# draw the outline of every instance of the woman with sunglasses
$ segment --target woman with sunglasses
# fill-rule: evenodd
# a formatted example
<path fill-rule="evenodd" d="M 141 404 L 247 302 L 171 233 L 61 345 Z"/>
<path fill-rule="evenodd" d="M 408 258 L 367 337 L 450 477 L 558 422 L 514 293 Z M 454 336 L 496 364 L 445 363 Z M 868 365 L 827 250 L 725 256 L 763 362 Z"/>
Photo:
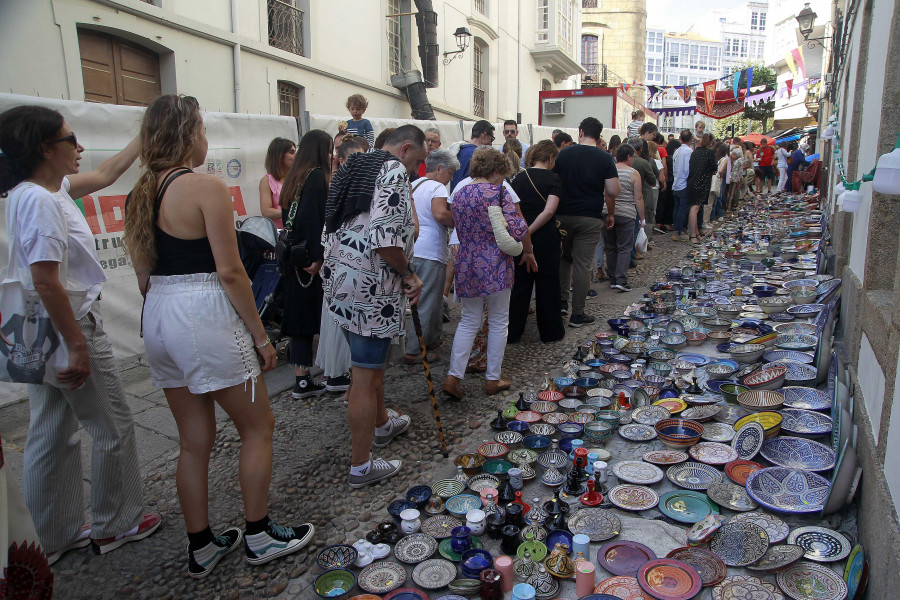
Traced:
<path fill-rule="evenodd" d="M 28 320 L 48 318 L 68 352 L 68 367 L 57 374 L 57 386 L 43 384 L 43 375 L 28 386 L 31 419 L 24 454 L 23 483 L 25 500 L 50 565 L 67 551 L 92 545 L 95 553 L 103 554 L 152 534 L 162 521 L 159 513 L 144 514 L 144 502 L 132 416 L 98 308 L 102 284 L 107 278 L 97 256 L 93 232 L 74 200 L 112 185 L 134 162 L 141 144 L 138 137 L 92 172 L 78 173 L 83 150 L 72 129 L 59 112 L 40 106 L 19 106 L 0 114 L 0 195 L 6 196 L 7 240 L 13 240 L 6 279 L 20 282 L 26 290 L 34 290 L 41 302 Z M 92 439 L 91 482 L 91 525 L 83 525 L 84 497 L 78 425 L 82 425 Z M 32 341 L 31 352 L 44 351 L 45 342 Z M 68 274 L 61 280 L 61 264 Z"/>

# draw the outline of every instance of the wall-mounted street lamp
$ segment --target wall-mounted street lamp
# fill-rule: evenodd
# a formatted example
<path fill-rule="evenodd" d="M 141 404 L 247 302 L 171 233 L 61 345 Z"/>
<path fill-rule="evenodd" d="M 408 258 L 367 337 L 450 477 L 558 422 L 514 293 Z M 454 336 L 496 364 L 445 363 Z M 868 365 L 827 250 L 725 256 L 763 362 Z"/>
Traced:
<path fill-rule="evenodd" d="M 809 3 L 805 3 L 804 7 L 796 17 L 798 24 L 798 28 L 809 48 L 814 48 L 816 43 L 825 48 L 822 40 L 829 39 L 829 35 L 817 38 L 812 38 L 808 37 L 812 34 L 817 15 L 810 7 Z"/>
<path fill-rule="evenodd" d="M 443 64 L 447 65 L 459 56 L 460 58 L 468 47 L 470 39 L 472 36 L 467 27 L 460 27 L 455 30 L 454 36 L 459 49 L 456 51 L 443 52 Z"/>

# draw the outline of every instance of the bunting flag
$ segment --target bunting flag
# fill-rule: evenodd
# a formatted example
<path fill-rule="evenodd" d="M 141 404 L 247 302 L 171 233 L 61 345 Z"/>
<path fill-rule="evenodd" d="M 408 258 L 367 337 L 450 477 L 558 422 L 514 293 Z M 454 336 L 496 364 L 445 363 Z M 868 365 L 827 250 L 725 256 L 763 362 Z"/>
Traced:
<path fill-rule="evenodd" d="M 682 88 L 676 88 L 679 95 L 686 104 L 691 100 L 692 96 L 692 88 L 688 87 Z"/>
<path fill-rule="evenodd" d="M 712 80 L 702 84 L 708 111 L 712 111 L 716 101 L 717 80 Z M 737 97 L 735 94 L 735 100 Z"/>
<path fill-rule="evenodd" d="M 747 78 L 746 85 L 748 92 L 752 84 L 753 71 L 753 67 L 752 66 L 747 69 Z M 737 94 L 734 95 L 737 97 Z"/>
<path fill-rule="evenodd" d="M 627 92 L 633 84 L 627 84 L 623 82 L 624 83 L 620 83 L 620 86 L 623 92 Z"/>
<path fill-rule="evenodd" d="M 798 74 L 797 69 L 792 53 L 789 52 L 784 55 L 784 57 L 788 67 L 792 73 L 794 79 L 798 79 Z"/>
<path fill-rule="evenodd" d="M 787 94 L 788 98 L 792 97 L 791 96 L 793 84 L 793 79 L 786 80 L 786 84 Z"/>
<path fill-rule="evenodd" d="M 740 86 L 740 78 L 743 71 L 739 71 L 734 73 L 732 85 L 733 87 L 733 94 L 736 99 L 738 97 L 738 93 Z"/>
<path fill-rule="evenodd" d="M 805 62 L 801 46 L 792 50 L 790 54 L 796 63 L 799 69 L 801 75 L 804 80 L 806 79 L 806 75 Z M 796 79 L 796 72 L 794 72 L 795 77 Z"/>

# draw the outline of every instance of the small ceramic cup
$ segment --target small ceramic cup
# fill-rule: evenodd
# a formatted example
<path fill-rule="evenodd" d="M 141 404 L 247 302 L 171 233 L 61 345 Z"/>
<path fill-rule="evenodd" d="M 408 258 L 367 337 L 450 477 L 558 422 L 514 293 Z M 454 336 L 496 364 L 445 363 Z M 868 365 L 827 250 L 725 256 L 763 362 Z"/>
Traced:
<path fill-rule="evenodd" d="M 509 480 L 510 484 L 515 491 L 519 491 L 523 489 L 524 485 L 522 474 L 522 470 L 519 468 L 511 468 L 508 472 Z"/>
<path fill-rule="evenodd" d="M 590 552 L 590 539 L 587 535 L 581 534 L 577 534 L 573 536 L 573 547 L 572 552 L 577 556 L 577 552 L 582 552 L 584 556 L 588 556 Z"/>
<path fill-rule="evenodd" d="M 401 522 L 400 527 L 404 534 L 408 535 L 418 532 L 421 526 L 420 513 L 417 509 L 406 509 L 400 512 Z"/>
<path fill-rule="evenodd" d="M 603 461 L 595 461 L 593 465 L 594 472 L 597 483 L 604 484 L 608 481 L 608 464 Z"/>
<path fill-rule="evenodd" d="M 484 511 L 480 509 L 471 509 L 466 514 L 466 526 L 471 530 L 471 534 L 475 536 L 481 536 L 485 531 L 486 525 L 485 518 L 486 520 L 486 515 Z"/>

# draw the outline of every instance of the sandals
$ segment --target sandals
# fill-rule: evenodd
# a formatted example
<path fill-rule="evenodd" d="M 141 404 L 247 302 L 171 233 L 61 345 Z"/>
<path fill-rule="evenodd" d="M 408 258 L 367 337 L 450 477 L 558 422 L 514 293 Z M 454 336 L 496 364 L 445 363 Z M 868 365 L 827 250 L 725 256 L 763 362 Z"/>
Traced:
<path fill-rule="evenodd" d="M 702 238 L 693 236 L 691 237 L 690 238 L 690 243 L 696 245 L 700 244 Z"/>

